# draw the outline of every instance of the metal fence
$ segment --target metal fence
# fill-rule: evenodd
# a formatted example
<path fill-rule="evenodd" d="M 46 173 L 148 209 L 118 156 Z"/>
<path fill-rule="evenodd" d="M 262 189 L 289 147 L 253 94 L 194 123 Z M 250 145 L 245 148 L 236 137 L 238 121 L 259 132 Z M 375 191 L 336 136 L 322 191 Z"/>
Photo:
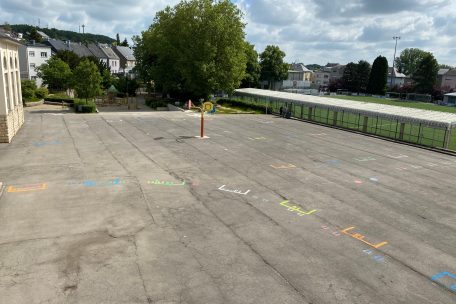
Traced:
<path fill-rule="evenodd" d="M 245 103 L 266 105 L 274 113 L 278 114 L 281 107 L 286 111 L 291 112 L 291 117 L 299 119 L 362 132 L 406 142 L 430 147 L 447 149 L 456 151 L 456 132 L 455 128 L 450 129 L 442 127 L 429 125 L 423 123 L 405 122 L 398 119 L 386 118 L 379 115 L 372 115 L 342 111 L 338 111 L 313 105 L 308 105 L 297 102 L 283 101 L 261 96 L 248 96 L 240 94 L 234 94 L 233 99 L 245 102 Z"/>

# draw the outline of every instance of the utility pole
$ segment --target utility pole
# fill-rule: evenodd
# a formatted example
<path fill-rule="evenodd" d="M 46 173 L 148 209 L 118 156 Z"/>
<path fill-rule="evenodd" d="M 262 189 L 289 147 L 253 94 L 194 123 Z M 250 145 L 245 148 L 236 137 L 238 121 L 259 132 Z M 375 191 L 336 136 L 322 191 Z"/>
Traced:
<path fill-rule="evenodd" d="M 399 36 L 394 36 L 393 38 L 395 41 L 395 46 L 393 60 L 393 65 L 390 78 L 390 92 L 393 86 L 393 78 L 395 70 L 395 60 L 396 56 L 397 42 L 397 41 L 402 38 Z"/>

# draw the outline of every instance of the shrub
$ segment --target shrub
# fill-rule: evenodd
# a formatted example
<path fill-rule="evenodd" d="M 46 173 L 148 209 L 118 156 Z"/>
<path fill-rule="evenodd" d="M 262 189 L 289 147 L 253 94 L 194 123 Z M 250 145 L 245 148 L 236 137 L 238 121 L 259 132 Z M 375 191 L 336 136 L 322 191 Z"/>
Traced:
<path fill-rule="evenodd" d="M 146 98 L 145 102 L 147 106 L 148 106 L 152 108 L 163 107 L 167 107 L 168 103 L 173 103 L 172 101 L 160 99 L 148 98 Z"/>
<path fill-rule="evenodd" d="M 21 82 L 22 96 L 25 100 L 32 99 L 35 97 L 35 92 L 37 88 L 34 80 L 22 80 Z"/>
<path fill-rule="evenodd" d="M 45 87 L 40 87 L 35 90 L 35 96 L 40 99 L 44 99 L 48 94 L 48 89 Z"/>
<path fill-rule="evenodd" d="M 81 113 L 96 113 L 96 104 L 92 101 L 88 101 L 77 99 L 74 102 L 74 108 L 76 112 Z"/>
<path fill-rule="evenodd" d="M 62 102 L 73 104 L 75 99 L 67 96 L 55 95 L 50 95 L 52 96 L 47 96 L 43 99 L 46 101 L 57 102 Z"/>
<path fill-rule="evenodd" d="M 266 111 L 266 107 L 265 105 L 253 104 L 250 103 L 237 100 L 229 99 L 219 99 L 218 101 L 217 99 L 217 104 L 221 105 L 225 105 L 229 107 L 235 107 L 245 111 L 251 111 L 265 113 Z M 267 110 L 269 114 L 272 113 L 272 108 L 268 106 Z"/>

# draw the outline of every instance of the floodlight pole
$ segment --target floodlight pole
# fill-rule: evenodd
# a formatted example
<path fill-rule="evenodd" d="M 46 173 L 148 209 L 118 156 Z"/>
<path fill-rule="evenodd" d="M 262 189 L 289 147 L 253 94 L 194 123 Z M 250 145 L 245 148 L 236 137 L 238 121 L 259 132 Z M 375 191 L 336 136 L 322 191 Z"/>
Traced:
<path fill-rule="evenodd" d="M 393 38 L 395 41 L 395 47 L 393 59 L 393 64 L 390 79 L 390 91 L 392 90 L 393 82 L 393 75 L 395 71 L 395 61 L 397 45 L 397 41 L 402 38 L 399 36 L 394 36 Z"/>
<path fill-rule="evenodd" d="M 200 137 L 203 138 L 204 136 L 204 113 L 203 108 L 200 108 L 201 112 L 201 122 L 200 133 Z"/>

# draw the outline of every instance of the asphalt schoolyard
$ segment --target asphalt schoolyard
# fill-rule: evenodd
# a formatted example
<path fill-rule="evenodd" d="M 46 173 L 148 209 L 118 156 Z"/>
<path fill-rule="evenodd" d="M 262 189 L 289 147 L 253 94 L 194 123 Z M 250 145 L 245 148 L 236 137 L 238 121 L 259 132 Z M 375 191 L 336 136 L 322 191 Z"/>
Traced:
<path fill-rule="evenodd" d="M 341 303 L 456 303 L 456 158 L 422 149 L 307 123 L 262 115 L 213 115 L 206 118 L 206 139 L 198 139 L 199 119 L 198 114 L 179 112 L 159 112 L 76 114 L 45 108 L 26 111 L 26 123 L 11 144 L 0 144 L 0 291 L 0 303 Z"/>

